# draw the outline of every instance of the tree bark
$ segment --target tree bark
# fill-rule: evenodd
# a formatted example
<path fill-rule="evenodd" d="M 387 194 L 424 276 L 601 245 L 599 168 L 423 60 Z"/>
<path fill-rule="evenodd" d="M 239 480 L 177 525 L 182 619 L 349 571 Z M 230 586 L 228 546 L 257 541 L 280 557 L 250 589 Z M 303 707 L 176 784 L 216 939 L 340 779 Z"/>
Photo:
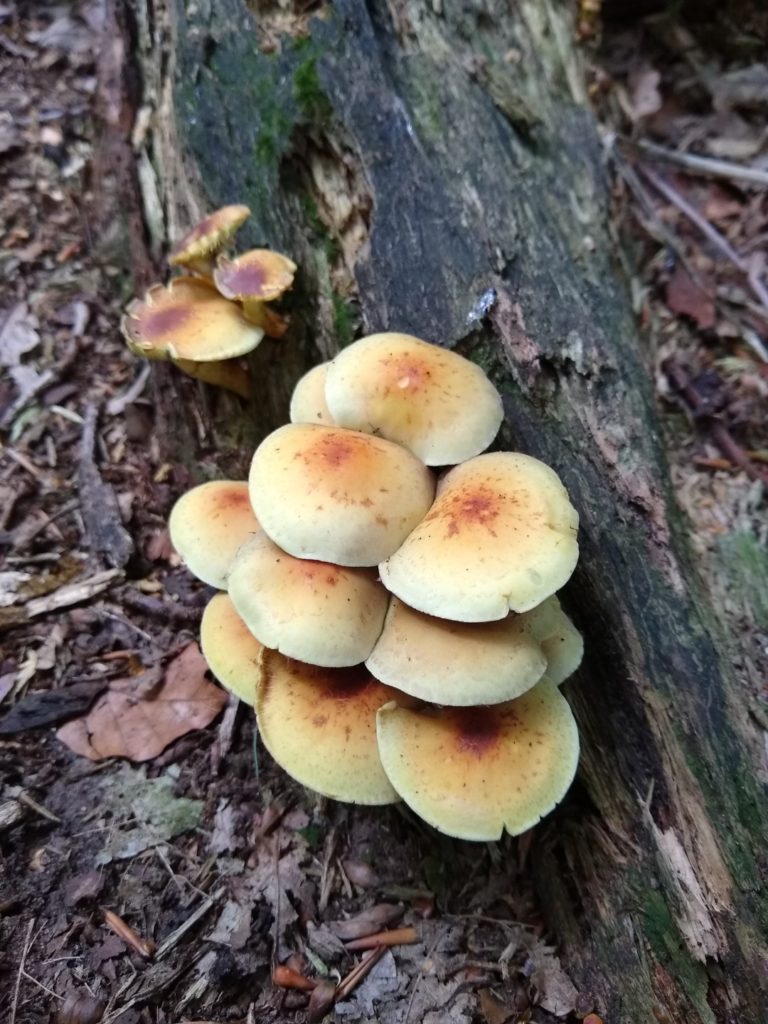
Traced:
<path fill-rule="evenodd" d="M 241 239 L 289 253 L 301 268 L 288 339 L 256 351 L 256 397 L 245 417 L 234 401 L 203 411 L 223 466 L 245 468 L 253 439 L 287 419 L 288 395 L 300 372 L 361 332 L 396 329 L 451 346 L 484 366 L 502 393 L 507 415 L 498 446 L 532 453 L 557 469 L 581 514 L 581 560 L 563 599 L 587 641 L 584 668 L 565 690 L 578 718 L 583 750 L 578 781 L 544 840 L 534 840 L 529 869 L 550 931 L 569 973 L 611 1023 L 761 1021 L 768 1002 L 766 975 L 768 818 L 742 698 L 729 665 L 728 644 L 696 577 L 682 519 L 671 495 L 649 369 L 645 364 L 609 219 L 604 149 L 588 108 L 569 7 L 550 0 L 432 0 L 351 0 L 287 7 L 256 0 L 252 15 L 241 0 L 131 1 L 147 103 L 155 111 L 141 174 L 147 221 L 157 241 L 176 236 L 200 214 L 225 202 L 247 202 L 254 214 Z M 199 436 L 187 429 L 187 459 L 199 458 Z"/>

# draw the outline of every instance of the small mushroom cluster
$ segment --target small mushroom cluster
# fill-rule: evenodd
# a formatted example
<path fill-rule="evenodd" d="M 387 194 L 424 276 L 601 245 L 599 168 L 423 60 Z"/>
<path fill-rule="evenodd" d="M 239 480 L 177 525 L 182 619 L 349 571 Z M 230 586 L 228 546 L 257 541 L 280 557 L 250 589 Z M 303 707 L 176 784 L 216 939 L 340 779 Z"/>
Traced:
<path fill-rule="evenodd" d="M 268 435 L 254 453 L 248 482 L 218 481 L 196 486 L 176 503 L 170 518 L 171 541 L 190 571 L 221 591 L 206 608 L 201 627 L 201 646 L 211 669 L 224 686 L 255 707 L 261 739 L 275 760 L 299 782 L 331 798 L 363 804 L 385 804 L 402 799 L 427 822 L 451 836 L 484 841 L 526 831 L 561 800 L 573 779 L 578 759 L 578 729 L 558 686 L 581 663 L 582 640 L 554 595 L 574 571 L 578 555 L 576 513 L 556 472 L 531 456 L 507 452 L 485 453 L 502 423 L 501 398 L 480 367 L 452 352 L 404 334 L 386 333 L 360 339 L 298 381 L 291 404 L 290 423 Z"/>
<path fill-rule="evenodd" d="M 287 328 L 287 321 L 268 305 L 292 286 L 296 266 L 289 258 L 266 249 L 252 249 L 232 259 L 225 256 L 224 249 L 251 213 L 245 205 L 230 205 L 215 211 L 194 226 L 182 239 L 168 257 L 171 267 L 181 267 L 183 275 L 172 278 L 167 285 L 153 284 L 142 298 L 131 301 L 121 322 L 121 331 L 131 351 L 138 356 L 151 359 L 168 359 L 190 376 L 229 389 L 248 399 L 251 393 L 249 374 L 240 359 L 256 347 L 265 336 L 281 338 Z"/>

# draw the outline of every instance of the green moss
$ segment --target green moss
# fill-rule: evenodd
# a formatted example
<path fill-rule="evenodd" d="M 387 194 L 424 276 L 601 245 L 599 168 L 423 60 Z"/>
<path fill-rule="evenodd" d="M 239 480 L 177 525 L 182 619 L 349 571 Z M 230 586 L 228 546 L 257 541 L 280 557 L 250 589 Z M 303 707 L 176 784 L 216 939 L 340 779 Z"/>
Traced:
<path fill-rule="evenodd" d="M 353 308 L 350 303 L 337 293 L 333 291 L 332 298 L 334 313 L 334 327 L 338 348 L 343 348 L 350 344 L 354 339 L 356 319 Z"/>
<path fill-rule="evenodd" d="M 304 54 L 303 59 L 297 65 L 293 73 L 293 97 L 302 116 L 308 121 L 314 123 L 322 123 L 328 121 L 332 114 L 332 105 L 321 85 L 317 68 L 318 51 L 315 43 L 309 37 L 295 42 L 293 49 L 295 53 Z"/>
<path fill-rule="evenodd" d="M 720 556 L 735 597 L 748 603 L 759 624 L 763 626 L 768 625 L 768 551 L 750 531 L 738 531 L 722 537 L 719 543 Z"/>
<path fill-rule="evenodd" d="M 697 1011 L 702 1024 L 717 1024 L 707 999 L 708 981 L 705 967 L 691 958 L 661 891 L 646 889 L 641 902 L 645 923 L 645 931 L 655 957 L 669 972 L 681 986 Z"/>

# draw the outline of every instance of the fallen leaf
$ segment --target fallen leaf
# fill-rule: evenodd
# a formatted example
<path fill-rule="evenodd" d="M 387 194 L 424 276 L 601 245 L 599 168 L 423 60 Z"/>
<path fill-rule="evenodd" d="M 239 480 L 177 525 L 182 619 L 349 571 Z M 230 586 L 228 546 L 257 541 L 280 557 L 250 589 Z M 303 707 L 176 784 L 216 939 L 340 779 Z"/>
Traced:
<path fill-rule="evenodd" d="M 631 107 L 634 118 L 638 120 L 658 112 L 662 105 L 662 98 L 658 88 L 660 83 L 661 77 L 658 71 L 649 66 L 645 65 L 630 74 L 628 82 Z"/>
<path fill-rule="evenodd" d="M 212 852 L 216 854 L 230 853 L 243 845 L 243 839 L 237 835 L 235 808 L 227 799 L 221 799 L 218 804 L 215 815 L 213 828 L 209 845 Z"/>
<path fill-rule="evenodd" d="M 19 365 L 23 355 L 31 351 L 40 344 L 40 336 L 37 329 L 38 321 L 25 302 L 19 302 L 4 314 L 0 315 L 0 364 L 6 367 L 15 367 Z"/>
<path fill-rule="evenodd" d="M 123 764 L 117 771 L 110 774 L 108 786 L 104 790 L 101 800 L 102 812 L 111 816 L 114 828 L 108 835 L 104 847 L 96 856 L 96 864 L 101 865 L 116 860 L 130 858 L 183 832 L 198 826 L 201 819 L 203 806 L 202 801 L 174 796 L 173 781 L 168 775 L 147 779 L 141 771 Z M 130 828 L 120 828 L 121 822 L 129 822 Z"/>
<path fill-rule="evenodd" d="M 481 988 L 479 994 L 479 1002 L 481 1011 L 487 1024 L 506 1024 L 513 1017 L 514 1013 L 513 1009 L 504 1005 L 493 993 L 489 988 Z"/>
<path fill-rule="evenodd" d="M 212 932 L 206 937 L 208 941 L 225 945 L 232 949 L 242 949 L 250 937 L 253 902 L 242 903 L 229 899 L 225 904 Z"/>
<path fill-rule="evenodd" d="M 538 941 L 530 948 L 528 974 L 537 994 L 536 1003 L 549 1012 L 559 1017 L 565 1017 L 574 1012 L 579 992 L 563 969 L 559 959 L 551 948 Z"/>
<path fill-rule="evenodd" d="M 125 757 L 136 762 L 147 761 L 159 755 L 170 743 L 189 732 L 209 725 L 227 702 L 227 693 L 206 679 L 207 665 L 195 643 L 187 646 L 168 666 L 163 679 L 158 686 L 142 691 L 135 678 L 115 680 L 85 717 L 69 723 L 58 731 L 57 737 L 74 752 L 95 760 L 111 757 Z"/>
<path fill-rule="evenodd" d="M 681 264 L 677 264 L 673 273 L 666 287 L 666 304 L 674 314 L 690 316 L 700 328 L 705 329 L 713 328 L 715 321 L 715 303 L 709 294 L 693 280 Z"/>

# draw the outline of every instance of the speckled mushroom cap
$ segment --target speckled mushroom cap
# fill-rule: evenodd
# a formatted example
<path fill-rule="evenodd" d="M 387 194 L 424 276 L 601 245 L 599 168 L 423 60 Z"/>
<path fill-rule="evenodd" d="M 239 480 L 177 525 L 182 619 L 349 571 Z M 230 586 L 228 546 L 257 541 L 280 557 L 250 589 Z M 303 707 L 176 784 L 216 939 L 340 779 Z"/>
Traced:
<path fill-rule="evenodd" d="M 143 300 L 135 300 L 129 304 L 121 322 L 121 330 L 133 353 L 148 358 L 175 358 L 198 361 L 221 360 L 243 355 L 256 347 L 264 337 L 264 330 L 246 319 L 238 306 L 224 298 L 207 282 L 196 278 L 180 277 L 171 280 L 168 286 L 154 285 L 147 291 Z"/>
<path fill-rule="evenodd" d="M 249 477 L 251 502 L 263 529 L 279 547 L 300 558 L 311 558 L 343 565 L 372 566 L 392 554 L 429 509 L 434 491 L 434 478 L 428 469 L 406 449 L 383 439 L 354 431 L 320 425 L 288 424 L 271 433 L 255 451 Z"/>
<path fill-rule="evenodd" d="M 247 482 L 222 480 L 208 482 L 195 487 L 180 497 L 172 509 L 169 519 L 169 530 L 171 543 L 189 570 L 198 578 L 209 585 L 222 589 L 226 587 L 229 570 L 239 548 L 261 530 L 250 503 Z"/>
<path fill-rule="evenodd" d="M 544 674 L 547 663 L 541 644 L 526 623 L 528 616 L 512 614 L 499 621 L 476 623 L 455 622 L 420 613 L 393 597 L 388 610 L 383 630 L 366 664 L 375 677 L 419 699 L 443 705 L 462 706 L 494 704 L 513 699 L 532 687 Z"/>
<path fill-rule="evenodd" d="M 396 697 L 398 692 L 377 681 L 361 666 L 338 669 L 319 668 L 288 659 L 274 651 L 264 650 L 263 676 L 256 704 L 259 731 L 267 749 L 280 766 L 300 783 L 326 796 L 342 801 L 372 805 L 393 803 L 398 799 L 382 768 L 376 741 L 376 713 L 379 707 Z"/>
<path fill-rule="evenodd" d="M 212 673 L 223 686 L 247 704 L 254 705 L 262 673 L 261 663 L 264 647 L 250 632 L 226 593 L 219 593 L 213 597 L 206 607 L 201 620 L 200 632 L 201 650 Z"/>
<path fill-rule="evenodd" d="M 567 615 L 563 612 L 557 597 L 553 596 L 543 602 L 524 616 L 526 627 L 541 646 L 547 661 L 546 676 L 554 685 L 559 685 L 580 667 L 584 651 L 583 638 Z"/>
<path fill-rule="evenodd" d="M 208 215 L 190 229 L 174 247 L 169 257 L 169 263 L 195 269 L 220 250 L 242 225 L 250 214 L 249 207 L 238 204 L 224 206 Z"/>
<path fill-rule="evenodd" d="M 406 709 L 393 702 L 384 706 L 377 714 L 378 743 L 382 764 L 395 790 L 420 817 L 442 832 L 459 838 L 488 841 L 500 839 L 504 827 L 513 836 L 528 830 L 555 807 L 568 790 L 577 768 L 579 748 L 578 731 L 568 704 L 554 684 L 545 679 L 516 700 L 491 707 Z"/>
<path fill-rule="evenodd" d="M 389 598 L 374 569 L 344 567 L 320 561 L 294 558 L 278 547 L 262 531 L 238 552 L 229 575 L 228 590 L 235 607 L 251 631 L 264 645 L 288 656 L 314 665 L 337 667 L 356 665 L 367 658 L 382 629 Z"/>
<path fill-rule="evenodd" d="M 325 362 L 314 367 L 299 380 L 294 389 L 290 404 L 290 422 L 299 423 L 327 425 L 335 425 L 325 400 L 325 384 L 329 363 Z"/>
<path fill-rule="evenodd" d="M 267 249 L 252 249 L 232 259 L 219 255 L 213 277 L 217 290 L 228 299 L 237 300 L 250 299 L 264 301 L 275 300 L 291 287 L 297 267 L 288 257 Z"/>
<path fill-rule="evenodd" d="M 439 617 L 468 622 L 487 621 L 504 618 L 511 611 L 529 611 L 563 585 L 573 572 L 578 556 L 577 534 L 578 517 L 559 478 L 551 468 L 527 455 L 505 452 L 481 455 L 452 469 L 440 480 L 435 501 L 426 516 L 394 554 L 380 565 L 380 575 L 387 589 L 414 608 Z"/>
<path fill-rule="evenodd" d="M 382 333 L 363 338 L 348 346 L 333 359 L 328 372 L 325 391 L 328 407 L 335 422 L 342 426 L 375 434 L 406 446 L 428 465 L 453 465 L 477 455 L 488 447 L 498 432 L 503 416 L 501 398 L 482 370 L 458 354 L 408 335 L 393 333 Z"/>

